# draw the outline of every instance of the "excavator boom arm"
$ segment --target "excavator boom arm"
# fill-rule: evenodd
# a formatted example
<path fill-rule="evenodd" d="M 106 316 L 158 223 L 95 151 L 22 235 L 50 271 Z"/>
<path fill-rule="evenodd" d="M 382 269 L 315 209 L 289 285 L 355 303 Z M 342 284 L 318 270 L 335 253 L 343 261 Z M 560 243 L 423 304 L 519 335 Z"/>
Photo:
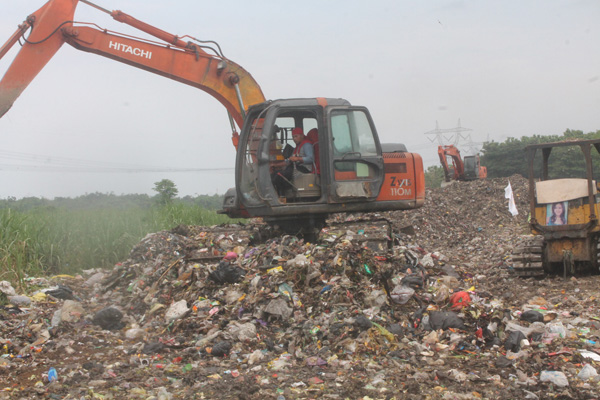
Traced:
<path fill-rule="evenodd" d="M 158 38 L 167 43 L 153 43 L 140 39 L 116 34 L 108 31 L 87 26 L 74 26 L 72 20 L 78 0 L 51 0 L 27 19 L 32 31 L 27 40 L 0 82 L 0 117 L 5 114 L 19 95 L 65 42 L 80 50 L 100 55 L 198 88 L 208 93 L 224 105 L 238 125 L 242 126 L 245 114 L 245 108 L 251 105 L 264 102 L 265 98 L 258 84 L 247 71 L 237 64 L 220 56 L 207 53 L 194 43 L 185 42 L 176 36 L 147 24 L 119 11 L 109 13 L 117 20 L 126 23 Z M 20 28 L 0 50 L 6 52 L 27 29 Z"/>
<path fill-rule="evenodd" d="M 129 37 L 121 36 L 89 27 L 79 26 L 64 28 L 62 33 L 67 43 L 80 50 L 93 53 L 163 76 L 200 89 L 208 93 L 224 105 L 231 114 L 238 126 L 242 127 L 244 116 L 244 107 L 266 101 L 259 86 L 249 73 L 240 66 L 232 61 L 191 48 L 183 49 L 150 43 Z"/>
<path fill-rule="evenodd" d="M 446 182 L 448 182 L 452 179 L 450 175 L 450 169 L 447 161 L 447 157 L 451 158 L 454 170 L 454 179 L 456 179 L 463 176 L 464 172 L 464 165 L 458 149 L 453 145 L 447 145 L 443 146 L 438 146 L 438 154 L 445 174 Z"/>
<path fill-rule="evenodd" d="M 64 42 L 62 35 L 56 33 L 61 26 L 69 26 L 72 22 L 75 9 L 78 0 L 65 0 L 55 1 L 51 0 L 27 18 L 17 31 L 2 48 L 1 57 L 21 38 L 28 28 L 32 28 L 29 37 L 23 39 L 25 43 L 7 70 L 0 83 L 0 118 L 9 110 L 13 103 L 59 49 Z"/>
<path fill-rule="evenodd" d="M 438 154 L 444 173 L 445 182 L 450 182 L 451 178 L 450 167 L 449 167 L 445 152 L 443 146 L 438 146 Z"/>
<path fill-rule="evenodd" d="M 0 59 L 6 54 L 31 26 L 26 20 L 24 23 L 19 26 L 17 30 L 0 49 Z"/>

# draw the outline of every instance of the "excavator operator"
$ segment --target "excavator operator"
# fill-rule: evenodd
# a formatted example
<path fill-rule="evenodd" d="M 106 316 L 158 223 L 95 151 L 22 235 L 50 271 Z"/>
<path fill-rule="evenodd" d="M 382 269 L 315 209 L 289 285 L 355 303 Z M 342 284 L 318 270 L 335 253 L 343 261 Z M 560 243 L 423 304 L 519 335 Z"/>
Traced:
<path fill-rule="evenodd" d="M 296 146 L 291 156 L 282 163 L 283 169 L 276 170 L 271 176 L 273 184 L 279 195 L 282 196 L 286 189 L 291 187 L 290 181 L 293 179 L 294 169 L 301 173 L 313 173 L 314 157 L 314 150 L 313 145 L 309 139 L 305 136 L 302 128 L 297 127 L 292 130 L 292 138 Z"/>

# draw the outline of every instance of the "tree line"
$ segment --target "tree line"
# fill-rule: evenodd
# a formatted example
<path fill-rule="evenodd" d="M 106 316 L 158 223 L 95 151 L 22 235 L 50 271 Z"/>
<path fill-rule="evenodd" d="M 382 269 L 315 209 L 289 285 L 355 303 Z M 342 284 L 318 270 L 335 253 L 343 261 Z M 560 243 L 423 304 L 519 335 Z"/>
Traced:
<path fill-rule="evenodd" d="M 529 137 L 509 138 L 502 143 L 494 142 L 486 142 L 482 149 L 481 164 L 487 167 L 488 178 L 505 177 L 517 174 L 527 177 L 529 173 L 525 149 L 527 145 L 574 140 L 583 140 L 600 139 L 600 131 L 585 133 L 579 130 L 572 130 L 568 129 L 561 135 L 536 135 Z M 577 147 L 570 147 L 554 148 L 550 156 L 549 173 L 549 178 L 585 178 L 585 163 L 582 153 Z M 592 156 L 595 176 L 600 176 L 600 154 L 593 151 Z M 541 172 L 542 154 L 538 150 L 534 162 L 534 173 L 539 177 Z"/>
<path fill-rule="evenodd" d="M 585 133 L 580 130 L 572 130 L 568 129 L 561 135 L 542 135 L 524 136 L 519 139 L 511 137 L 502 142 L 485 142 L 482 148 L 480 156 L 482 165 L 487 167 L 488 178 L 508 177 L 515 174 L 519 174 L 525 177 L 529 175 L 527 157 L 525 149 L 528 145 L 563 141 L 600 139 L 600 130 L 593 132 Z M 585 164 L 582 153 L 575 147 L 554 148 L 550 156 L 549 173 L 549 178 L 581 178 L 585 177 Z M 426 172 L 426 186 L 431 187 L 439 187 L 444 177 L 442 166 L 430 166 Z M 592 157 L 594 168 L 594 175 L 597 180 L 600 175 L 600 154 L 592 151 Z M 537 152 L 534 162 L 534 174 L 540 177 L 542 158 L 541 152 Z"/>
<path fill-rule="evenodd" d="M 162 194 L 158 194 L 154 196 L 150 196 L 146 194 L 125 194 L 117 195 L 113 193 L 104 193 L 94 192 L 71 198 L 69 197 L 57 197 L 53 199 L 48 199 L 41 197 L 27 197 L 19 199 L 13 197 L 9 197 L 5 199 L 0 199 L 0 209 L 12 209 L 18 211 L 27 211 L 46 208 L 57 208 L 71 210 L 106 209 L 108 208 L 117 209 L 126 209 L 134 207 L 144 209 L 149 209 L 157 205 L 163 205 L 165 202 Z M 177 197 L 170 199 L 169 203 L 174 204 L 180 204 L 188 206 L 197 206 L 203 209 L 210 210 L 220 210 L 223 200 L 223 195 L 213 195 L 204 195 Z"/>

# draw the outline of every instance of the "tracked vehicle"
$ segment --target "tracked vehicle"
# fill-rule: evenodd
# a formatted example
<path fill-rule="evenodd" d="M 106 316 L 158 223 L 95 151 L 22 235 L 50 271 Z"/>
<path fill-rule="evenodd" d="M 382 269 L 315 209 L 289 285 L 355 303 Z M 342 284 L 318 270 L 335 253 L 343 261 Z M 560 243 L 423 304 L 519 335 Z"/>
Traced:
<path fill-rule="evenodd" d="M 597 183 L 594 177 L 593 158 L 599 161 L 600 139 L 558 142 L 532 145 L 526 147 L 529 171 L 530 229 L 533 236 L 526 237 L 521 244 L 515 248 L 512 258 L 514 270 L 519 276 L 543 276 L 547 274 L 577 275 L 599 272 L 599 249 L 600 231 Z M 580 171 L 579 178 L 565 178 L 550 176 L 549 170 L 554 175 L 560 175 L 560 171 L 550 168 L 550 156 L 553 151 L 581 152 Z M 541 175 L 539 180 L 535 180 L 535 167 L 540 165 L 535 156 L 541 152 Z M 559 159 L 556 153 L 552 160 Z"/>

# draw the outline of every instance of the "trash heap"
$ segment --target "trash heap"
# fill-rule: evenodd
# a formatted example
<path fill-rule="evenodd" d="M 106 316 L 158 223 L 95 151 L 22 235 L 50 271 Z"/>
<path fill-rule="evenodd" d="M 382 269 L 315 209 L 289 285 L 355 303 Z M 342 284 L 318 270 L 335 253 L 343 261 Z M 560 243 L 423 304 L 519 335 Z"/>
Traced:
<path fill-rule="evenodd" d="M 514 277 L 506 260 L 519 236 L 526 232 L 526 180 L 517 176 L 510 178 L 521 215 L 513 217 L 508 213 L 504 196 L 505 179 L 463 182 L 441 189 L 428 190 L 426 204 L 423 209 L 370 216 L 337 216 L 335 221 L 352 220 L 352 225 L 334 225 L 324 230 L 315 244 L 290 235 L 257 240 L 258 231 L 250 225 L 211 227 L 191 226 L 150 234 L 131 250 L 130 257 L 110 270 L 88 270 L 80 275 L 30 279 L 20 294 L 6 282 L 0 283 L 1 294 L 10 302 L 0 311 L 1 381 L 0 399 L 43 398 L 70 399 L 305 399 L 314 398 L 355 399 L 426 398 L 439 399 L 498 399 L 595 398 L 600 390 L 600 346 L 600 317 L 597 304 L 599 277 L 529 280 Z M 380 218 L 387 218 L 395 226 L 391 248 L 382 252 Z"/>

